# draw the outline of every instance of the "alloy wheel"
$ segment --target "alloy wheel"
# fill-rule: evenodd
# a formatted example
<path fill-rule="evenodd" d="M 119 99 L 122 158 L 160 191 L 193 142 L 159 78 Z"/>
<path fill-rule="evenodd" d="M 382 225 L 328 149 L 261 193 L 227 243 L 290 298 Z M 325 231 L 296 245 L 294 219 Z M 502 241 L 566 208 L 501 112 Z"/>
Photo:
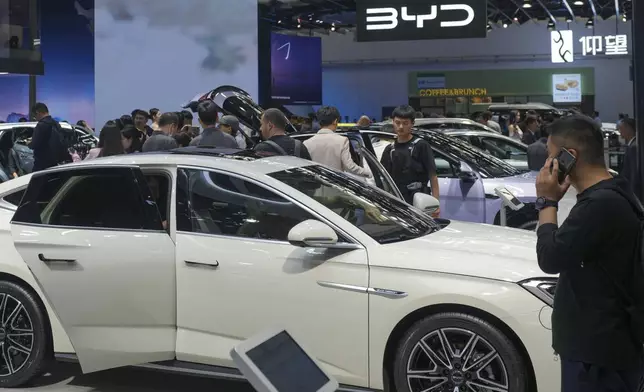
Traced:
<path fill-rule="evenodd" d="M 407 383 L 410 391 L 415 392 L 509 392 L 509 381 L 506 366 L 497 350 L 485 339 L 479 335 L 469 330 L 458 328 L 442 328 L 430 332 L 417 342 L 411 352 L 407 365 Z"/>
<path fill-rule="evenodd" d="M 4 377 L 12 375 L 21 370 L 28 361 L 33 349 L 34 343 L 34 334 L 33 325 L 30 316 L 21 301 L 6 293 L 0 294 L 0 349 L 2 356 L 0 360 L 0 377 Z"/>

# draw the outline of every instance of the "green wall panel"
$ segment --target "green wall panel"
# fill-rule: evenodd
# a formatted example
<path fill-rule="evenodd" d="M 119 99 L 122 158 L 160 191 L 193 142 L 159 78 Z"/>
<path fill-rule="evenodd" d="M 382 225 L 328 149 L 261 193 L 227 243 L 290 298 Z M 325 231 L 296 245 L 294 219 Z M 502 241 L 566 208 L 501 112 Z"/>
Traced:
<path fill-rule="evenodd" d="M 409 73 L 409 90 L 410 96 L 418 96 L 417 77 L 445 76 L 445 88 L 486 88 L 489 95 L 552 95 L 552 74 L 582 74 L 582 95 L 594 95 L 595 87 L 595 81 L 594 68 L 547 68 L 545 69 L 524 69 L 490 70 L 448 71 L 414 72 Z"/>

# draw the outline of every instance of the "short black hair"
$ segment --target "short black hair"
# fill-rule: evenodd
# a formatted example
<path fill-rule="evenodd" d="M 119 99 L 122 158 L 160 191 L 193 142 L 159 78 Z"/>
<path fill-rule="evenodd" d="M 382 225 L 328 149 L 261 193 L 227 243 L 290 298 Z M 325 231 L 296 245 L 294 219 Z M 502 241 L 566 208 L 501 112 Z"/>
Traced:
<path fill-rule="evenodd" d="M 336 120 L 340 123 L 341 117 L 339 110 L 335 107 L 331 106 L 322 106 L 317 112 L 317 116 L 319 123 L 321 127 L 326 127 L 332 125 Z"/>
<path fill-rule="evenodd" d="M 191 123 L 194 118 L 193 113 L 187 110 L 184 110 L 181 112 L 185 120 L 190 120 Z"/>
<path fill-rule="evenodd" d="M 197 111 L 199 118 L 203 124 L 208 125 L 216 125 L 218 118 L 218 109 L 216 104 L 211 100 L 205 100 L 200 102 L 198 106 Z"/>
<path fill-rule="evenodd" d="M 188 147 L 192 139 L 189 133 L 185 132 L 181 132 L 179 133 L 174 135 L 173 137 L 177 143 L 180 147 Z"/>
<path fill-rule="evenodd" d="M 288 120 L 284 114 L 281 110 L 275 108 L 271 108 L 266 110 L 263 115 L 264 119 L 269 122 L 273 124 L 276 128 L 280 129 L 285 130 L 288 124 Z"/>
<path fill-rule="evenodd" d="M 631 128 L 635 133 L 637 129 L 636 126 L 636 120 L 633 118 L 624 118 L 621 122 Z"/>
<path fill-rule="evenodd" d="M 163 113 L 159 119 L 158 123 L 159 127 L 162 127 L 174 124 L 177 125 L 179 124 L 179 118 L 176 113 L 172 112 L 165 112 L 167 113 Z"/>
<path fill-rule="evenodd" d="M 149 110 L 150 119 L 151 118 L 152 118 L 157 115 L 160 111 L 161 110 L 157 108 L 153 108 Z"/>
<path fill-rule="evenodd" d="M 414 108 L 408 105 L 403 105 L 395 108 L 392 114 L 391 118 L 393 119 L 397 118 L 404 119 L 408 119 L 413 122 L 415 120 L 416 116 L 416 112 Z"/>
<path fill-rule="evenodd" d="M 41 114 L 49 113 L 49 109 L 48 108 L 45 104 L 41 102 L 37 102 L 32 108 L 32 112 L 35 113 L 43 113 Z"/>
<path fill-rule="evenodd" d="M 527 125 L 535 123 L 538 123 L 538 117 L 537 117 L 533 115 L 528 115 L 525 121 L 526 126 Z"/>
<path fill-rule="evenodd" d="M 600 166 L 605 166 L 604 147 L 604 139 L 602 131 L 599 125 L 594 120 L 587 116 L 583 115 L 572 115 L 555 121 L 550 125 L 548 131 L 555 144 L 561 147 L 578 150 L 579 153 L 578 160 L 591 165 Z"/>
<path fill-rule="evenodd" d="M 126 114 L 121 116 L 120 119 L 123 124 L 124 127 L 128 125 L 132 125 L 134 124 L 132 116 Z"/>
<path fill-rule="evenodd" d="M 134 118 L 138 115 L 140 115 L 148 119 L 150 118 L 149 113 L 141 109 L 135 109 L 131 114 L 132 118 Z"/>

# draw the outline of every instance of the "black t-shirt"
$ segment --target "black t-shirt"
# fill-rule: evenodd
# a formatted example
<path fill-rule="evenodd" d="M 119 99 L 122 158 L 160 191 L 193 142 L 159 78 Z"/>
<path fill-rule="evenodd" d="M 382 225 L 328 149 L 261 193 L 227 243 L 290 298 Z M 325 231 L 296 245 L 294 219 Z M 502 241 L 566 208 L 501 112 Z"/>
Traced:
<path fill-rule="evenodd" d="M 277 135 L 270 138 L 269 140 L 275 143 L 283 149 L 288 155 L 295 156 L 295 140 L 287 135 Z M 270 154 L 280 155 L 280 152 L 275 149 L 271 144 L 265 142 L 261 142 L 255 146 L 255 151 L 261 152 L 272 153 Z M 300 150 L 300 158 L 311 160 L 310 154 L 308 150 L 303 143 L 299 142 L 301 143 Z"/>
<path fill-rule="evenodd" d="M 381 164 L 389 173 L 396 184 L 403 193 L 406 190 L 408 185 L 416 182 L 420 182 L 426 185 L 432 177 L 436 176 L 436 169 L 433 152 L 429 143 L 424 140 L 415 137 L 405 143 L 396 142 L 392 145 L 386 147 L 381 158 Z M 395 144 L 395 149 L 392 148 Z"/>
<path fill-rule="evenodd" d="M 544 272 L 559 275 L 554 301 L 552 321 L 553 348 L 564 359 L 615 369 L 627 370 L 639 363 L 643 345 L 635 343 L 631 334 L 623 296 L 620 290 L 628 291 L 633 298 L 642 298 L 640 277 L 633 273 L 635 263 L 639 256 L 640 221 L 632 205 L 635 201 L 626 180 L 620 177 L 602 181 L 579 194 L 577 203 L 561 225 L 545 224 L 538 228 L 537 254 L 539 265 Z M 622 289 L 616 288 L 617 281 Z M 628 199 L 619 192 L 628 195 Z"/>

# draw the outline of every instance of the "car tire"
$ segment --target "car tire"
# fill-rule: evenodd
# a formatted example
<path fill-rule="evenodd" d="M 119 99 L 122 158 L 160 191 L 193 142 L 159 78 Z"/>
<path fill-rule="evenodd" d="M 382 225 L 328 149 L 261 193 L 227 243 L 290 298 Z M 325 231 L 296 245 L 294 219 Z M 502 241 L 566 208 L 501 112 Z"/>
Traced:
<path fill-rule="evenodd" d="M 48 339 L 47 329 L 48 325 L 44 311 L 35 294 L 12 282 L 0 281 L 0 388 L 17 387 L 25 384 L 42 374 L 47 363 Z M 6 360 L 8 354 L 9 360 Z"/>
<path fill-rule="evenodd" d="M 447 391 L 486 390 L 485 386 L 501 391 L 524 392 L 528 391 L 527 372 L 524 359 L 515 346 L 506 335 L 497 328 L 483 319 L 463 313 L 441 313 L 429 316 L 415 323 L 404 335 L 401 339 L 396 352 L 393 370 L 394 382 L 397 392 L 419 392 L 425 390 Z"/>

